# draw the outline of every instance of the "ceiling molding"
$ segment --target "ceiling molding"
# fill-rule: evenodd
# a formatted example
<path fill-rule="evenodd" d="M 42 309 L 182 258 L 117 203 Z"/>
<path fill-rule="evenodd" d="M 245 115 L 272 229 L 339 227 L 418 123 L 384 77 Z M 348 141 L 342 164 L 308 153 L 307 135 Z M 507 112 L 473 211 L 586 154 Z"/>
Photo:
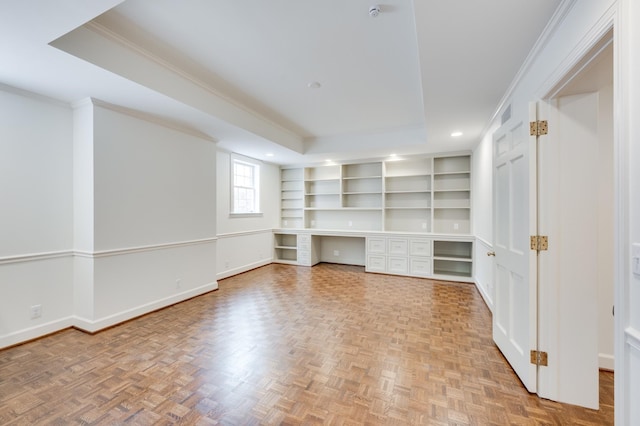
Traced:
<path fill-rule="evenodd" d="M 167 128 L 191 136 L 214 143 L 218 142 L 216 139 L 197 130 L 174 121 L 169 120 L 165 118 L 144 112 L 109 103 L 95 98 L 87 98 L 79 102 L 80 104 L 85 105 L 90 104 L 138 119 Z"/>
<path fill-rule="evenodd" d="M 165 69 L 201 89 L 209 95 L 216 97 L 219 101 L 248 115 L 265 125 L 269 126 L 276 129 L 280 132 L 287 134 L 290 139 L 302 141 L 302 137 L 283 125 L 270 119 L 241 103 L 220 92 L 207 83 L 142 47 L 131 40 L 124 37 L 106 26 L 94 21 L 90 21 L 83 25 L 84 28 L 108 40 Z M 54 40 L 51 44 L 55 47 Z M 290 149 L 294 148 L 286 146 Z"/>
<path fill-rule="evenodd" d="M 540 35 L 521 66 L 499 102 L 494 112 L 480 134 L 480 137 L 477 143 L 482 141 L 498 116 L 502 113 L 503 108 L 507 105 L 514 92 L 516 87 L 520 84 L 533 63 L 538 59 L 543 52 L 549 41 L 559 28 L 577 1 L 578 0 L 564 0 L 558 7 Z"/>

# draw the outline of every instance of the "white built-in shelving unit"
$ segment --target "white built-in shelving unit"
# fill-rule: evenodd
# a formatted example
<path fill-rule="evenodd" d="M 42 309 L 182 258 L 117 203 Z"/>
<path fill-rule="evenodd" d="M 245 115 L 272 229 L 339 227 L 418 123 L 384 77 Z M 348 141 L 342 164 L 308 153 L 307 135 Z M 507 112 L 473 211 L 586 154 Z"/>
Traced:
<path fill-rule="evenodd" d="M 468 279 L 472 278 L 471 193 L 471 155 L 430 156 L 391 161 L 362 162 L 281 169 L 281 230 L 275 234 L 276 260 L 301 265 L 312 265 L 318 261 L 314 248 L 313 236 L 329 232 L 333 235 L 361 235 L 367 239 L 367 271 L 408 275 Z M 289 234 L 297 235 L 304 242 L 289 240 Z"/>

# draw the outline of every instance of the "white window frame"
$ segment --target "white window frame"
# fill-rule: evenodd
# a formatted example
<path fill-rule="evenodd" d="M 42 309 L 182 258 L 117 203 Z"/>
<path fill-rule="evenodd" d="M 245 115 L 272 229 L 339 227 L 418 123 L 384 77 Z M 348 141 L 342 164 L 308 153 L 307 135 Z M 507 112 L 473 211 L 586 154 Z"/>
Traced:
<path fill-rule="evenodd" d="M 260 162 L 249 158 L 232 155 L 230 163 L 230 217 L 247 217 L 262 216 L 260 198 Z M 254 208 L 250 210 L 237 209 L 236 202 L 236 189 L 243 189 L 253 191 L 253 202 Z M 249 185 L 245 182 L 236 183 L 236 165 L 252 168 L 253 180 Z"/>

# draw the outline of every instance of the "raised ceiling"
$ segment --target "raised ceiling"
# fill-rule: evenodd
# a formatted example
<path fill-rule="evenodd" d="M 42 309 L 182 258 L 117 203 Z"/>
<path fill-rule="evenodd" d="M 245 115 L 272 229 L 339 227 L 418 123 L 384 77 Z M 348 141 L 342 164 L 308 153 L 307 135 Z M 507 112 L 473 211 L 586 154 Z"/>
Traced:
<path fill-rule="evenodd" d="M 138 0 L 90 2 L 75 0 L 55 2 L 14 0 L 0 5 L 0 54 L 4 62 L 0 70 L 0 82 L 71 103 L 89 96 L 118 106 L 161 117 L 216 140 L 223 148 L 280 164 L 381 157 L 394 153 L 398 155 L 469 150 L 476 144 L 519 69 L 561 0 L 431 0 L 398 0 L 379 4 L 382 13 L 374 18 L 367 13 L 373 2 L 361 0 L 295 0 Z M 456 129 L 465 134 L 457 139 L 449 136 Z M 317 81 L 320 88 L 307 87 Z"/>

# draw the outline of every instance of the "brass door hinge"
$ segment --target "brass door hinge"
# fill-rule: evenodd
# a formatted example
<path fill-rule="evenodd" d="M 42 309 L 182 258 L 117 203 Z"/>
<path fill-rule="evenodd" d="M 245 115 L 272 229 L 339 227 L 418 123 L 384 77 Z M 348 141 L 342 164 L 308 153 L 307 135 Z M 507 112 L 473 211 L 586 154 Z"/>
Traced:
<path fill-rule="evenodd" d="M 531 250 L 540 251 L 544 251 L 548 250 L 548 236 L 531 236 L 530 239 L 530 244 Z"/>
<path fill-rule="evenodd" d="M 548 354 L 545 352 L 541 351 L 531 350 L 530 353 L 530 362 L 533 364 L 540 366 L 548 366 Z"/>
<path fill-rule="evenodd" d="M 547 135 L 548 133 L 548 124 L 547 120 L 541 120 L 537 121 L 534 121 L 530 122 L 530 135 L 532 136 L 536 136 Z"/>

